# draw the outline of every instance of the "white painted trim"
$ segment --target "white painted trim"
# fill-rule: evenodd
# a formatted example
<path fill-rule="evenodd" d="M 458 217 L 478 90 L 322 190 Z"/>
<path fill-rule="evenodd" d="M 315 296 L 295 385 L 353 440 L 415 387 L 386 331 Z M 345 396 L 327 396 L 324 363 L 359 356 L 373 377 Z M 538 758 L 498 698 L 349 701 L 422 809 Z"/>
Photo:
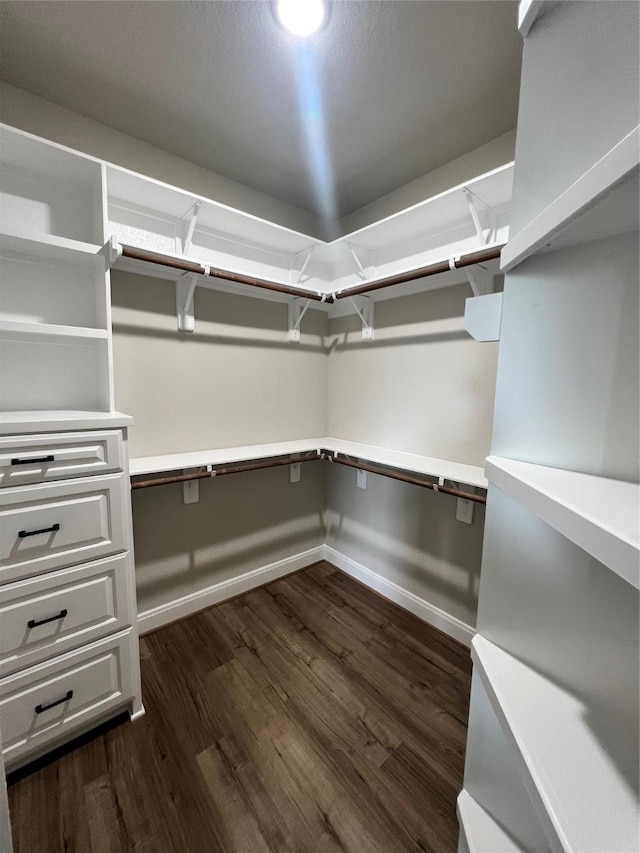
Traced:
<path fill-rule="evenodd" d="M 386 578 L 341 553 L 332 547 L 324 545 L 324 559 L 333 564 L 342 571 L 411 613 L 423 621 L 433 626 L 449 636 L 469 647 L 476 632 L 474 628 Z"/>
<path fill-rule="evenodd" d="M 140 613 L 137 620 L 139 629 L 141 635 L 151 632 L 172 622 L 276 580 L 286 575 L 307 567 L 324 558 L 324 546 L 317 547 L 245 573 Z"/>

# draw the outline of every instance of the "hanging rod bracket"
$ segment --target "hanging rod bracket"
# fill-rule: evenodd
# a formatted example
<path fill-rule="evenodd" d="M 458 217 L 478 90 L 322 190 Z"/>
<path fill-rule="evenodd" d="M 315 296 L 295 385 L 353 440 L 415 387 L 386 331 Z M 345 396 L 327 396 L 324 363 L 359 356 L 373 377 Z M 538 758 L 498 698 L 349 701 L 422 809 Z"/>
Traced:
<path fill-rule="evenodd" d="M 301 322 L 311 303 L 311 299 L 305 300 L 301 298 L 292 300 L 288 304 L 288 340 L 292 342 L 300 343 L 300 328 Z"/>
<path fill-rule="evenodd" d="M 493 293 L 494 285 L 494 277 L 486 268 L 479 265 L 472 267 L 465 267 L 465 271 L 466 275 L 475 297 L 487 295 Z"/>
<path fill-rule="evenodd" d="M 99 253 L 105 258 L 105 264 L 106 270 L 110 270 L 115 264 L 118 259 L 122 256 L 123 252 L 122 247 L 119 243 L 115 235 L 111 235 Z"/>
<path fill-rule="evenodd" d="M 179 331 L 189 332 L 193 332 L 195 327 L 194 306 L 194 295 L 197 282 L 197 274 L 193 273 L 185 273 L 176 282 L 176 301 L 177 327 Z"/>
<path fill-rule="evenodd" d="M 319 244 L 315 243 L 309 247 L 295 254 L 294 258 L 295 264 L 292 272 L 297 270 L 297 277 L 293 284 L 298 285 L 302 283 L 308 265 L 313 255 Z M 299 271 L 297 268 L 298 264 L 300 266 Z"/>
<path fill-rule="evenodd" d="M 462 190 L 465 196 L 476 234 L 479 240 L 483 245 L 487 244 L 491 235 L 491 210 L 490 206 L 468 188 L 463 186 Z"/>
<path fill-rule="evenodd" d="M 182 217 L 183 229 L 183 241 L 182 254 L 186 255 L 190 252 L 194 233 L 197 223 L 199 213 L 203 200 L 196 201 Z"/>
<path fill-rule="evenodd" d="M 363 296 L 354 296 L 349 298 L 362 323 L 362 341 L 371 341 L 374 337 L 374 302 L 371 297 Z"/>

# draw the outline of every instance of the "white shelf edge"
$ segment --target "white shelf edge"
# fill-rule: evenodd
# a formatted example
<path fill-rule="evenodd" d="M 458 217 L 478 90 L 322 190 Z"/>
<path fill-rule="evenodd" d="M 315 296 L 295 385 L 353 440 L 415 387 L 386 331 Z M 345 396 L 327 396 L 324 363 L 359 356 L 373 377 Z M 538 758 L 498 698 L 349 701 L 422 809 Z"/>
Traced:
<path fill-rule="evenodd" d="M 640 126 L 637 126 L 598 161 L 517 234 L 510 238 L 502 253 L 502 272 L 508 272 L 561 233 L 618 184 L 622 182 L 640 164 Z"/>
<path fill-rule="evenodd" d="M 470 853 L 526 853 L 502 828 L 493 818 L 472 796 L 467 790 L 463 789 L 457 799 L 457 812 L 459 825 Z"/>
<path fill-rule="evenodd" d="M 95 257 L 101 252 L 102 246 L 53 235 L 41 233 L 3 231 L 0 235 L 0 244 L 15 251 L 20 251 L 25 253 L 46 254 L 48 249 L 52 255 L 58 250 L 62 258 L 65 253 L 72 252 Z"/>
<path fill-rule="evenodd" d="M 486 459 L 486 474 L 491 483 L 509 495 L 637 589 L 640 588 L 640 488 L 638 484 L 498 457 L 491 456 Z"/>
<path fill-rule="evenodd" d="M 116 411 L 112 412 L 107 412 L 72 410 L 35 410 L 33 411 L 10 411 L 0 412 L 0 435 L 45 432 L 56 432 L 68 430 L 115 428 L 130 427 L 134 421 L 133 417 Z"/>
<path fill-rule="evenodd" d="M 375 463 L 450 480 L 485 489 L 487 484 L 481 468 L 453 462 L 356 443 L 328 437 L 319 437 L 307 439 L 180 453 L 134 458 L 130 459 L 130 472 L 132 476 L 213 465 L 219 465 L 288 454 L 309 452 L 320 449 L 355 457 Z"/>
<path fill-rule="evenodd" d="M 6 320 L 0 320 L 0 333 L 19 335 L 36 338 L 40 337 L 54 339 L 67 339 L 74 340 L 83 339 L 108 340 L 108 331 L 104 329 L 85 327 L 67 326 L 52 324 Z"/>
<path fill-rule="evenodd" d="M 580 700 L 549 679 L 518 660 L 479 634 L 472 639 L 472 658 L 500 724 L 520 763 L 524 781 L 539 819 L 553 848 L 569 853 L 582 853 L 586 848 L 596 853 L 608 853 L 612 850 L 637 850 L 639 843 L 636 799 L 591 730 Z M 570 789 L 562 790 L 564 775 L 573 774 Z"/>

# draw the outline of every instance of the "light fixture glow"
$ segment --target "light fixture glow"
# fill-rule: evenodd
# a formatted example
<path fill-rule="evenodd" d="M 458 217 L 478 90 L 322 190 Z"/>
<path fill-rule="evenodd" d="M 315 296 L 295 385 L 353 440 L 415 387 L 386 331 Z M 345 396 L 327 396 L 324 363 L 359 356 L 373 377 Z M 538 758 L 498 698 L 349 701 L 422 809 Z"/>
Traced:
<path fill-rule="evenodd" d="M 277 13 L 282 26 L 293 34 L 304 37 L 316 32 L 321 26 L 325 17 L 325 5 L 324 0 L 277 0 Z"/>

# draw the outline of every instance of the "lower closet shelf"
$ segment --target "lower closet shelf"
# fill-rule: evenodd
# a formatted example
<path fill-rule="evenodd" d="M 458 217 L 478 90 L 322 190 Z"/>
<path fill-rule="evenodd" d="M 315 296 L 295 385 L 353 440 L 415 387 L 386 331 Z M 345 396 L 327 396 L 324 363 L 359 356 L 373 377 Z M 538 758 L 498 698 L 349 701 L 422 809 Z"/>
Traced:
<path fill-rule="evenodd" d="M 630 720 L 628 727 L 609 728 L 607 745 L 598 736 L 598 722 L 581 699 L 477 634 L 472 643 L 472 656 L 499 721 L 521 758 L 523 777 L 542 823 L 558 840 L 553 846 L 572 853 L 595 851 L 624 853 L 637 850 L 639 845 L 638 804 L 633 782 L 637 772 L 637 747 L 633 744 L 638 721 Z"/>
<path fill-rule="evenodd" d="M 464 788 L 458 797 L 457 806 L 458 819 L 461 831 L 461 837 L 466 845 L 460 847 L 460 852 L 469 853 L 526 853 L 478 803 Z"/>

